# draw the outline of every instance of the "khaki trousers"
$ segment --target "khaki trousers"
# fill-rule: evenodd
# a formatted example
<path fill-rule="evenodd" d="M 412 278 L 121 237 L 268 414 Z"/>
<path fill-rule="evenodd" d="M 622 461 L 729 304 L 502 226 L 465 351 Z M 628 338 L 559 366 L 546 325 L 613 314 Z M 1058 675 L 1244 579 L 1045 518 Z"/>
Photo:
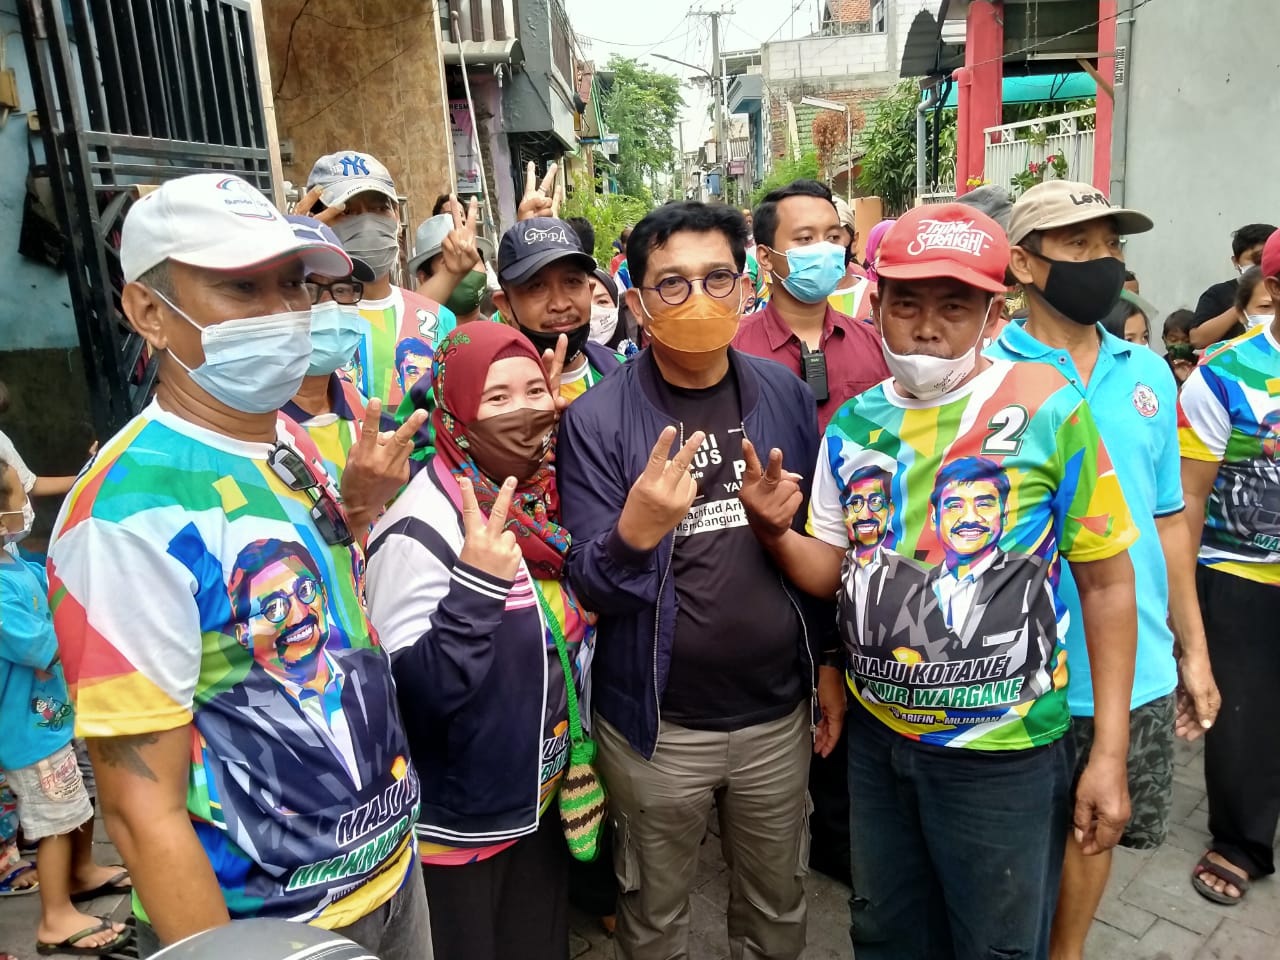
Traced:
<path fill-rule="evenodd" d="M 607 786 L 614 831 L 614 864 L 620 888 L 616 942 L 618 960 L 675 960 L 689 957 L 689 898 L 712 803 L 718 808 L 724 856 L 729 869 L 728 934 L 731 960 L 793 960 L 801 954 L 806 941 L 806 903 L 803 878 L 807 871 L 809 838 L 807 782 L 812 746 L 808 701 L 784 718 L 732 732 L 696 731 L 663 721 L 652 761 L 645 761 L 609 723 L 597 715 L 598 766 Z"/>

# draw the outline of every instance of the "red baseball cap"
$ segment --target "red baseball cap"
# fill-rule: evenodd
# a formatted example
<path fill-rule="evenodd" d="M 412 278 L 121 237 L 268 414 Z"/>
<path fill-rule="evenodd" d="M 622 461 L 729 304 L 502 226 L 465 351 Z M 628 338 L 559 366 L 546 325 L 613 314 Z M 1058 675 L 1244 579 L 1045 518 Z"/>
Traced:
<path fill-rule="evenodd" d="M 1260 267 L 1264 277 L 1275 277 L 1280 276 L 1280 230 L 1276 230 L 1270 236 L 1264 246 L 1260 262 Z"/>
<path fill-rule="evenodd" d="M 991 218 L 970 206 L 957 203 L 917 206 L 899 218 L 882 240 L 877 254 L 876 271 L 880 276 L 895 280 L 951 278 L 992 293 L 1006 292 L 1005 274 L 1009 264 L 1009 243 L 1004 230 Z"/>

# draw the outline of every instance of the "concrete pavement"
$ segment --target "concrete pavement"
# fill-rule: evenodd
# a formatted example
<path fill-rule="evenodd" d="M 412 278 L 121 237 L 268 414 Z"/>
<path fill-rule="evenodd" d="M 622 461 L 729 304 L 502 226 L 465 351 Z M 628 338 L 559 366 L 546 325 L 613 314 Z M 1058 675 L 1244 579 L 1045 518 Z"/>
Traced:
<path fill-rule="evenodd" d="M 1257 882 L 1243 903 L 1234 907 L 1215 906 L 1197 895 L 1189 885 L 1189 871 L 1207 845 L 1207 812 L 1203 782 L 1201 745 L 1179 743 L 1175 773 L 1173 826 L 1165 845 L 1154 851 L 1138 852 L 1120 849 L 1116 853 L 1112 877 L 1086 947 L 1087 960 L 1275 960 L 1280 957 L 1280 885 L 1273 878 Z M 713 834 L 703 846 L 692 904 L 691 960 L 724 960 L 728 955 L 724 923 L 729 886 L 717 839 Z M 847 889 L 816 873 L 809 880 L 809 943 L 804 960 L 847 960 L 851 955 L 847 934 Z M 36 959 L 34 933 L 38 911 L 37 897 L 0 899 L 0 948 L 27 960 Z M 572 960 L 614 960 L 612 945 L 595 920 L 575 913 L 571 946 Z M 113 897 L 94 902 L 88 909 L 120 918 L 128 915 L 128 898 Z M 100 829 L 99 863 L 118 862 Z"/>

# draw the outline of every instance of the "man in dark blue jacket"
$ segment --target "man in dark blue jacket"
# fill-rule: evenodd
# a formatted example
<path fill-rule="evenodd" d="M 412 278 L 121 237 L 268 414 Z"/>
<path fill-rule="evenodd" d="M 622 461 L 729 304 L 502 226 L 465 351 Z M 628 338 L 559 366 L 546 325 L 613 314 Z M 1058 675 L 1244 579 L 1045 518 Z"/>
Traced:
<path fill-rule="evenodd" d="M 783 366 L 729 349 L 739 321 L 747 229 L 741 215 L 730 207 L 687 203 L 663 205 L 636 224 L 627 249 L 633 286 L 627 304 L 649 335 L 651 347 L 575 402 L 563 418 L 556 463 L 563 518 L 573 537 L 568 573 L 584 604 L 600 614 L 592 681 L 600 768 L 610 792 L 620 896 L 617 929 L 618 957 L 634 960 L 688 956 L 688 898 L 711 805 L 716 802 L 731 876 L 727 928 L 734 956 L 784 959 L 798 957 L 805 944 L 806 912 L 802 878 L 807 866 L 806 783 L 811 749 L 826 754 L 838 739 L 845 708 L 831 608 L 805 599 L 787 583 L 749 528 L 737 493 L 745 470 L 744 440 L 772 453 L 770 470 L 780 477 L 783 465 L 804 470 L 817 455 L 816 405 L 808 387 Z"/>

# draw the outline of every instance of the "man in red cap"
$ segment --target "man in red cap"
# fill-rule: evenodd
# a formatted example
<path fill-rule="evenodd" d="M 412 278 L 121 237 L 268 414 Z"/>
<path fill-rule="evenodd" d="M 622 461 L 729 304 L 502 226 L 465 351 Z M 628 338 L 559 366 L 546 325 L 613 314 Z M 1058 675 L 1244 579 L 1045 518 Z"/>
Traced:
<path fill-rule="evenodd" d="M 989 360 L 979 350 L 999 316 L 1010 246 L 996 222 L 968 206 L 917 207 L 898 221 L 881 243 L 873 316 L 892 378 L 853 399 L 830 422 L 815 466 L 807 536 L 788 528 L 798 498 L 796 477 L 781 470 L 779 452 L 771 451 L 767 471 L 750 445 L 741 496 L 752 525 L 788 578 L 816 596 L 838 595 L 848 688 L 858 705 L 848 714 L 852 843 L 851 937 L 859 960 L 992 956 L 1045 957 L 1066 838 L 1071 770 L 1066 660 L 1060 629 L 1065 608 L 1057 589 L 1062 559 L 1071 560 L 1079 588 L 1098 700 L 1114 704 L 1097 717 L 1118 717 L 1122 726 L 1107 737 L 1127 742 L 1127 709 L 1136 635 L 1133 569 L 1126 550 L 1138 535 L 1087 404 L 1062 376 L 1041 366 Z M 1074 828 L 1086 853 L 1115 845 L 1128 817 L 1124 754 L 1092 758 L 1077 786 Z"/>

